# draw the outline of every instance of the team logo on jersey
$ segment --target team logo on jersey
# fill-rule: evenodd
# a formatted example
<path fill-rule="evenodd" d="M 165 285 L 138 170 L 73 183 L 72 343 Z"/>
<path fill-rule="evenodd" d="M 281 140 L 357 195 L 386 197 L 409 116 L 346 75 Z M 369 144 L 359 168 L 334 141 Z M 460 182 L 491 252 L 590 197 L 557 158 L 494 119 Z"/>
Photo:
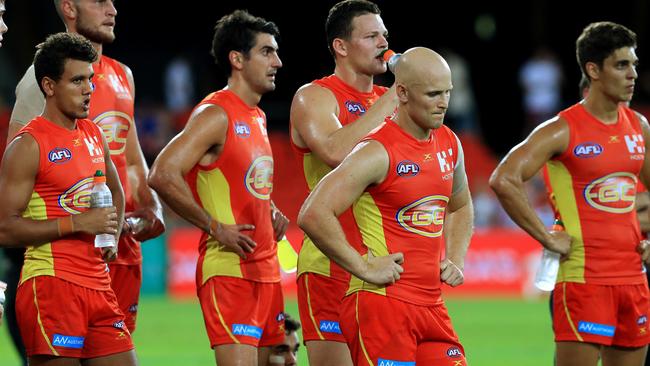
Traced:
<path fill-rule="evenodd" d="M 359 116 L 363 115 L 366 111 L 365 107 L 359 102 L 355 101 L 348 100 L 345 102 L 345 106 L 348 112 L 355 115 Z"/>
<path fill-rule="evenodd" d="M 600 144 L 593 142 L 586 142 L 576 146 L 573 151 L 575 156 L 582 158 L 590 158 L 595 157 L 599 155 L 603 152 L 603 148 Z"/>
<path fill-rule="evenodd" d="M 455 346 L 451 346 L 453 347 L 448 348 L 446 352 L 447 356 L 451 358 L 457 358 L 462 356 L 462 354 L 459 348 Z"/>
<path fill-rule="evenodd" d="M 120 155 L 125 151 L 128 133 L 130 128 L 134 123 L 133 117 L 123 112 L 115 111 L 107 111 L 97 116 L 93 121 L 96 124 L 101 127 L 109 147 L 111 155 Z"/>
<path fill-rule="evenodd" d="M 246 174 L 245 180 L 246 188 L 254 197 L 265 200 L 270 199 L 273 185 L 273 158 L 269 156 L 260 156 L 252 162 Z"/>
<path fill-rule="evenodd" d="M 250 136 L 251 132 L 250 126 L 245 122 L 241 121 L 237 121 L 234 126 L 235 130 L 235 134 L 239 137 L 243 138 L 247 138 Z"/>
<path fill-rule="evenodd" d="M 413 233 L 427 237 L 438 237 L 442 234 L 445 212 L 449 199 L 448 197 L 440 195 L 435 195 L 422 198 L 402 208 L 397 212 L 396 217 L 397 222 L 406 230 Z"/>
<path fill-rule="evenodd" d="M 56 148 L 52 149 L 48 154 L 48 160 L 53 163 L 58 164 L 62 164 L 72 159 L 72 155 L 69 149 L 56 147 Z"/>
<path fill-rule="evenodd" d="M 407 178 L 416 176 L 419 173 L 420 169 L 419 165 L 416 163 L 408 160 L 404 160 L 404 161 L 399 162 L 396 168 L 396 173 L 401 177 L 405 177 Z"/>
<path fill-rule="evenodd" d="M 622 172 L 617 172 L 597 179 L 588 184 L 585 188 L 583 194 L 586 201 L 590 206 L 596 209 L 611 213 L 626 213 L 634 210 L 635 201 L 637 180 L 636 176 L 630 173 Z"/>
<path fill-rule="evenodd" d="M 90 207 L 90 194 L 92 189 L 93 179 L 94 178 L 90 177 L 81 180 L 67 190 L 58 197 L 58 204 L 62 209 L 71 214 L 78 214 Z"/>

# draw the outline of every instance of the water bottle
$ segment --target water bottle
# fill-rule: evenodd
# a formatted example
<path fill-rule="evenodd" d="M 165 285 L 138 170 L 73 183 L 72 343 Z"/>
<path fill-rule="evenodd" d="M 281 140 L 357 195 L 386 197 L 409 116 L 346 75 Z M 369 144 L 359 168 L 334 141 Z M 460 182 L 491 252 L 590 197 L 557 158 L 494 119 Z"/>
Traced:
<path fill-rule="evenodd" d="M 92 189 L 90 199 L 90 208 L 104 208 L 113 206 L 112 199 L 112 195 L 110 190 L 106 184 L 106 178 L 101 170 L 97 170 L 94 176 Z M 111 234 L 100 234 L 96 235 L 94 244 L 96 248 L 113 247 L 116 245 L 115 236 Z"/>
<path fill-rule="evenodd" d="M 387 49 L 383 51 L 380 55 L 387 64 L 389 70 L 393 73 L 395 72 L 395 68 L 398 61 L 402 54 L 400 53 L 396 53 L 389 49 Z"/>
<path fill-rule="evenodd" d="M 536 274 L 534 284 L 539 290 L 546 291 L 551 291 L 554 289 L 559 269 L 559 265 L 561 254 L 544 248 L 543 252 L 541 262 Z M 552 227 L 552 231 L 564 231 L 564 227 L 562 221 L 558 219 L 556 219 Z"/>
<path fill-rule="evenodd" d="M 143 219 L 139 217 L 129 217 L 125 219 L 127 220 L 126 221 L 129 225 L 130 229 L 130 233 L 131 235 L 135 235 L 142 231 L 144 229 L 145 223 L 144 219 Z"/>
<path fill-rule="evenodd" d="M 297 261 L 298 255 L 293 247 L 285 235 L 277 244 L 279 262 L 282 270 L 286 273 L 292 273 L 296 271 L 297 267 Z"/>

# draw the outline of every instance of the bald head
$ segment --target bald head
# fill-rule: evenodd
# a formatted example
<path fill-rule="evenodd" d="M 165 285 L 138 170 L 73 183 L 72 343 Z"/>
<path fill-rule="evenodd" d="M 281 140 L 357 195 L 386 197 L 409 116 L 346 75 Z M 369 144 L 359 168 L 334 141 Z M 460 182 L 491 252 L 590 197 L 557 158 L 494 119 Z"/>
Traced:
<path fill-rule="evenodd" d="M 434 51 L 428 48 L 422 47 L 416 47 L 405 51 L 400 58 L 395 71 L 396 82 L 404 84 L 408 86 L 426 80 L 450 78 L 450 70 L 448 65 L 444 58 Z"/>

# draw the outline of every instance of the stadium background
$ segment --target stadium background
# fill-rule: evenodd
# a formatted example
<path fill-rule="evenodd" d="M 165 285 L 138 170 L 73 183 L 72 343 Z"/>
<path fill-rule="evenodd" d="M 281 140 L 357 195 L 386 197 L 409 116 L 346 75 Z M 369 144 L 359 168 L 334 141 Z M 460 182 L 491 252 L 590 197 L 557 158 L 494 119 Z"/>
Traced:
<path fill-rule="evenodd" d="M 633 106 L 644 111 L 650 95 L 650 75 L 643 67 L 647 52 L 649 2 L 636 0 L 622 4 L 593 2 L 568 5 L 557 0 L 514 3 L 484 2 L 470 5 L 462 2 L 430 3 L 405 1 L 378 1 L 384 21 L 390 32 L 390 47 L 398 51 L 417 46 L 451 50 L 464 58 L 468 65 L 477 106 L 476 126 L 464 130 L 462 135 L 471 187 L 477 201 L 493 199 L 485 190 L 485 181 L 498 159 L 523 137 L 525 115 L 518 71 L 539 47 L 545 46 L 555 54 L 562 73 L 560 109 L 576 102 L 579 71 L 575 62 L 575 40 L 582 28 L 591 21 L 610 20 L 622 23 L 636 31 L 639 37 L 640 74 Z M 213 24 L 221 16 L 237 8 L 245 8 L 278 24 L 281 32 L 280 53 L 284 66 L 278 75 L 277 90 L 263 98 L 262 106 L 268 117 L 276 163 L 274 199 L 293 221 L 301 202 L 296 177 L 296 164 L 287 143 L 288 113 L 293 92 L 304 83 L 332 72 L 333 62 L 327 50 L 323 26 L 326 13 L 335 1 L 295 2 L 264 2 L 260 1 L 171 3 L 119 1 L 115 43 L 104 47 L 104 52 L 130 66 L 136 78 L 136 117 L 142 145 L 148 160 L 154 159 L 158 151 L 182 125 L 188 109 L 172 110 L 166 105 L 164 75 L 170 61 L 181 55 L 191 67 L 193 104 L 209 92 L 223 86 L 224 80 L 216 73 L 209 53 Z M 477 230 L 466 264 L 466 284 L 456 291 L 446 291 L 451 315 L 472 365 L 546 365 L 551 362 L 553 345 L 546 296 L 534 290 L 530 282 L 539 256 L 539 245 L 511 225 L 493 205 L 487 204 L 484 210 L 477 210 L 477 220 L 486 221 Z M 207 341 L 199 307 L 194 298 L 193 278 L 196 253 L 195 232 L 170 212 L 167 217 L 169 231 L 164 237 L 144 244 L 144 286 L 135 341 L 141 365 L 209 365 L 214 363 Z M 0 49 L 0 136 L 1 142 L 13 101 L 13 89 L 33 57 L 34 46 L 51 33 L 64 30 L 50 0 L 8 0 L 5 19 L 10 28 Z M 9 344 L 6 328 L 0 328 L 0 365 L 17 365 L 17 358 Z M 288 312 L 296 314 L 294 276 L 284 275 Z M 532 198 L 543 209 L 543 191 L 532 189 Z M 289 237 L 294 246 L 299 246 L 299 232 L 294 226 Z M 379 77 L 377 82 L 388 86 L 392 81 L 390 75 Z M 304 349 L 301 353 L 301 365 L 307 365 Z M 0 280 L 4 265 L 0 256 Z M 459 127 L 450 119 L 451 128 Z M 494 220 L 482 220 L 487 214 Z"/>

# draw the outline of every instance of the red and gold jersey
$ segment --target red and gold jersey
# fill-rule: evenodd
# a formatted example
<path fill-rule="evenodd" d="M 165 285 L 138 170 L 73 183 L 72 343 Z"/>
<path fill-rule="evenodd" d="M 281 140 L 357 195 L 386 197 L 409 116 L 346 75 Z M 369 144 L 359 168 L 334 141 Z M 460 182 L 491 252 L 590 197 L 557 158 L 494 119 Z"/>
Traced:
<path fill-rule="evenodd" d="M 360 92 L 345 83 L 335 75 L 330 76 L 314 81 L 313 83 L 329 90 L 333 93 L 337 100 L 339 111 L 338 118 L 342 126 L 353 122 L 364 114 L 388 88 L 374 85 L 372 92 L 366 93 Z M 329 259 L 316 247 L 308 236 L 304 235 L 303 242 L 298 259 L 298 275 L 303 273 L 310 272 L 347 281 L 349 277 L 348 273 Z M 324 176 L 332 170 L 328 165 L 308 149 L 301 148 L 292 143 L 294 150 L 299 156 L 302 161 L 303 173 L 307 188 L 306 193 L 310 192 Z M 346 210 L 339 218 L 341 224 L 349 242 L 355 247 L 359 247 L 361 240 L 357 226 L 351 210 Z"/>
<path fill-rule="evenodd" d="M 109 146 L 112 161 L 118 173 L 125 197 L 125 212 L 131 212 L 135 210 L 133 197 L 128 177 L 126 156 L 125 152 L 128 133 L 131 128 L 135 128 L 134 121 L 134 101 L 126 74 L 122 65 L 115 60 L 102 55 L 99 61 L 92 66 L 95 74 L 93 80 L 94 88 L 90 104 L 89 118 L 101 128 Z M 117 259 L 111 264 L 123 264 L 130 265 L 142 263 L 140 244 L 130 235 L 126 234 L 120 236 Z"/>
<path fill-rule="evenodd" d="M 37 117 L 20 130 L 18 135 L 30 134 L 39 145 L 39 166 L 32 195 L 23 217 L 35 220 L 46 220 L 78 214 L 88 210 L 94 174 L 97 170 L 106 171 L 102 138 L 102 131 L 89 120 L 77 120 L 76 130 L 68 130 L 41 117 Z M 107 291 L 110 287 L 110 280 L 101 250 L 94 247 L 94 236 L 80 233 L 66 236 L 58 240 L 27 248 L 21 279 L 21 284 L 32 277 L 45 275 L 60 278 L 85 287 Z"/>
<path fill-rule="evenodd" d="M 245 260 L 225 248 L 213 238 L 204 233 L 201 238 L 199 247 L 200 255 L 197 267 L 197 286 L 201 286 L 212 276 L 228 276 L 260 282 L 280 282 L 280 276 L 276 242 L 272 225 L 270 198 L 273 186 L 273 157 L 267 134 L 265 113 L 259 108 L 247 106 L 237 95 L 228 90 L 221 90 L 207 96 L 199 105 L 211 104 L 220 106 L 228 116 L 228 126 L 225 144 L 217 160 L 208 165 L 195 165 L 186 178 L 197 202 L 215 219 L 224 224 L 251 224 L 255 226 L 254 231 L 244 232 L 258 244 L 252 254 L 248 254 Z"/>
<path fill-rule="evenodd" d="M 572 282 L 608 285 L 645 283 L 640 254 L 635 250 L 641 238 L 635 208 L 635 198 L 638 176 L 644 161 L 645 147 L 640 123 L 634 111 L 624 106 L 618 106 L 618 121 L 614 124 L 606 125 L 587 112 L 582 104 L 577 104 L 561 112 L 559 116 L 567 121 L 570 137 L 567 150 L 547 163 L 548 177 L 556 206 L 567 233 L 574 239 L 567 260 L 561 262 L 558 282 Z"/>
<path fill-rule="evenodd" d="M 372 285 L 352 276 L 348 292 L 368 291 L 415 304 L 428 306 L 441 302 L 440 262 L 445 245 L 443 227 L 447 206 L 452 194 L 455 176 L 465 177 L 456 171 L 463 167 L 457 137 L 446 125 L 432 131 L 428 141 L 420 141 L 408 134 L 389 118 L 384 125 L 366 138 L 381 143 L 386 150 L 389 158 L 389 166 L 385 180 L 380 184 L 368 187 L 354 205 L 353 210 L 363 238 L 363 246 L 360 253 L 365 257 L 370 249 L 375 256 L 383 256 L 399 252 L 404 254 L 403 272 L 400 279 L 395 284 L 387 286 Z"/>

